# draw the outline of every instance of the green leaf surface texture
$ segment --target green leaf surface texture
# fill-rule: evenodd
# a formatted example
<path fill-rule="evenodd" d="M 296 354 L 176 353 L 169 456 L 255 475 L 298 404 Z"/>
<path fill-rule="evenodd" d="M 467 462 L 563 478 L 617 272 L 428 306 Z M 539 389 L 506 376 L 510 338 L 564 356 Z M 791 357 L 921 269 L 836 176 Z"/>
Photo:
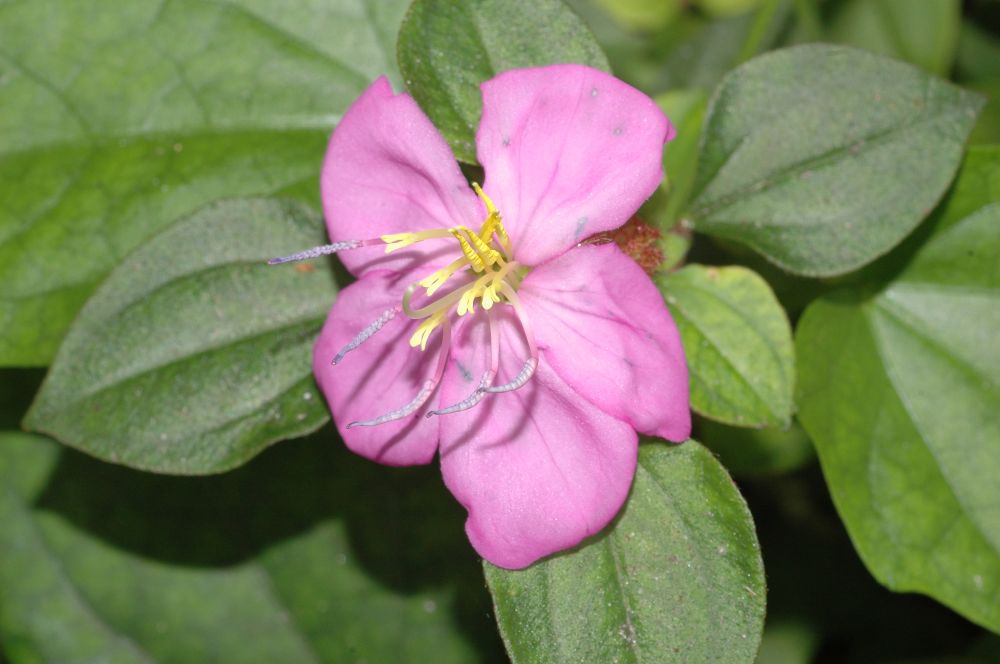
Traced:
<path fill-rule="evenodd" d="M 745 243 L 788 272 L 816 276 L 829 276 L 849 272 L 884 254 L 906 237 L 932 210 L 947 189 L 961 161 L 964 145 L 983 99 L 907 64 L 847 47 L 827 45 L 805 45 L 764 54 L 730 73 L 718 87 L 709 106 L 701 149 L 694 198 L 688 210 L 697 230 Z"/>
<path fill-rule="evenodd" d="M 407 5 L 404 0 L 335 0 L 319 3 L 309 0 L 31 0 L 0 3 L 0 251 L 0 365 L 48 365 L 76 312 L 109 271 L 136 246 L 177 218 L 221 197 L 277 194 L 292 189 L 312 205 L 318 204 L 318 175 L 327 138 L 343 111 L 379 74 L 398 80 L 394 62 L 394 35 Z"/>
<path fill-rule="evenodd" d="M 751 270 L 738 266 L 716 268 L 697 265 L 689 265 L 671 274 L 658 276 L 657 281 L 680 332 L 690 375 L 691 405 L 695 411 L 713 419 L 740 426 L 786 426 L 793 411 L 794 359 L 791 329 L 786 314 L 765 281 Z"/>
<path fill-rule="evenodd" d="M 838 291 L 809 306 L 795 334 L 800 365 L 798 400 L 801 421 L 815 442 L 833 498 L 855 544 L 871 572 L 892 590 L 925 592 L 984 626 L 1000 631 L 1000 419 L 1000 347 L 994 341 L 1000 318 L 1000 203 L 993 203 L 956 222 L 940 224 L 936 233 L 915 254 L 895 280 L 873 296 L 861 291 Z M 981 187 L 960 181 L 950 202 L 959 205 L 958 195 Z M 979 182 L 984 169 L 967 164 L 965 172 Z"/>
<path fill-rule="evenodd" d="M 222 471 L 242 463 L 271 443 L 313 431 L 330 418 L 312 377 L 311 348 L 337 292 L 328 262 L 269 266 L 266 259 L 324 242 L 324 229 L 317 216 L 299 203 L 261 199 L 216 202 L 152 239 L 119 265 L 89 301 L 72 327 L 25 421 L 26 426 L 107 461 L 160 472 L 196 474 Z"/>

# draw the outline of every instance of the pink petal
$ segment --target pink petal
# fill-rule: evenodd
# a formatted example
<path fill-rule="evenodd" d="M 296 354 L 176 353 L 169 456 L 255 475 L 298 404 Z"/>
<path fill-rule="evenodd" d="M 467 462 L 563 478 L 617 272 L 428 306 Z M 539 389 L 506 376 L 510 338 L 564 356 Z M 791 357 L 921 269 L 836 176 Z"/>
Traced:
<path fill-rule="evenodd" d="M 426 230 L 463 224 L 478 228 L 486 212 L 465 180 L 448 145 L 416 103 L 406 94 L 394 95 L 387 79 L 381 76 L 348 109 L 329 142 L 321 177 L 321 192 L 329 236 L 332 242 L 376 238 L 383 234 Z M 420 262 L 429 265 L 442 262 L 428 258 L 427 253 L 445 249 L 454 254 L 454 243 L 451 239 L 429 241 L 389 255 L 379 246 L 341 253 L 340 257 L 350 271 L 359 277 L 373 269 L 412 270 Z"/>
<path fill-rule="evenodd" d="M 418 277 L 413 274 L 400 276 L 385 272 L 369 272 L 360 280 L 340 291 L 314 349 L 313 368 L 317 381 L 327 400 L 341 436 L 350 449 L 360 455 L 387 465 L 425 464 L 432 460 L 439 441 L 439 426 L 437 420 L 423 418 L 423 412 L 438 402 L 433 395 L 426 406 L 413 416 L 378 426 L 346 428 L 349 422 L 372 419 L 392 411 L 410 402 L 435 369 L 441 333 L 436 331 L 425 352 L 412 348 L 407 343 L 416 325 L 401 313 L 335 366 L 330 363 L 338 352 L 358 334 L 387 310 L 399 304 L 402 290 Z"/>
<path fill-rule="evenodd" d="M 517 392 L 489 395 L 472 410 L 441 417 L 441 468 L 446 485 L 469 512 L 465 529 L 474 548 L 489 561 L 505 568 L 522 568 L 544 556 L 571 547 L 603 528 L 616 514 L 627 496 L 635 469 L 637 454 L 637 436 L 630 426 L 592 406 L 567 386 L 543 359 L 533 379 Z M 488 340 L 481 311 L 475 321 L 465 321 L 455 329 L 460 345 L 480 352 L 459 354 L 447 370 L 442 387 L 442 404 L 460 401 L 475 388 L 486 365 Z M 500 327 L 503 338 L 501 353 L 505 370 L 497 384 L 512 378 L 527 355 L 519 327 L 511 321 L 508 307 L 500 307 L 506 313 Z"/>
<path fill-rule="evenodd" d="M 546 67 L 508 71 L 482 84 L 483 114 L 477 137 L 478 157 L 486 172 L 485 192 L 495 201 L 514 244 L 516 260 L 528 265 L 538 265 L 593 234 L 622 226 L 663 180 L 662 147 L 674 131 L 664 114 L 649 97 L 608 74 L 580 65 L 555 65 Z"/>
<path fill-rule="evenodd" d="M 598 407 L 614 417 L 628 421 L 638 431 L 676 441 L 687 440 L 691 431 L 687 369 L 679 334 L 658 290 L 646 274 L 613 244 L 580 246 L 529 272 L 519 291 L 524 307 L 528 310 L 543 358 L 566 383 Z"/>

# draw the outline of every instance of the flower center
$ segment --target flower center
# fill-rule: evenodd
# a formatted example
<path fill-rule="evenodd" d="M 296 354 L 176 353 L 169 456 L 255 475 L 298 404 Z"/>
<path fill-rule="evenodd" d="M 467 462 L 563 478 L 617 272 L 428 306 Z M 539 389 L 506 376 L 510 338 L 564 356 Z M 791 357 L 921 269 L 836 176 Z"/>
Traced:
<path fill-rule="evenodd" d="M 424 350 L 432 331 L 442 324 L 451 308 L 457 305 L 456 311 L 459 316 L 473 313 L 477 299 L 481 302 L 482 308 L 488 311 L 496 304 L 510 301 L 507 291 L 515 291 L 530 269 L 512 260 L 512 247 L 498 210 L 478 184 L 473 183 L 473 188 L 487 208 L 487 215 L 478 232 L 462 225 L 442 230 L 384 235 L 379 238 L 386 243 L 386 254 L 425 240 L 451 236 L 458 242 L 462 255 L 447 265 L 407 288 L 402 299 L 402 310 L 409 318 L 423 321 L 411 337 L 410 345 Z M 453 276 L 460 273 L 467 279 L 463 285 L 425 306 L 414 308 L 412 302 L 415 292 L 422 287 L 427 297 L 431 297 Z"/>
<path fill-rule="evenodd" d="M 452 238 L 458 242 L 461 256 L 406 288 L 400 305 L 386 311 L 359 333 L 332 359 L 334 365 L 380 330 L 402 311 L 409 319 L 421 321 L 409 340 L 410 346 L 424 351 L 433 332 L 440 327 L 443 335 L 436 370 L 433 376 L 424 382 L 417 395 L 407 404 L 374 419 L 348 423 L 347 428 L 378 425 L 412 415 L 426 403 L 440 382 L 450 353 L 451 325 L 449 314 L 453 307 L 460 317 L 474 312 L 478 299 L 489 321 L 491 361 L 476 390 L 462 401 L 440 409 L 429 411 L 426 416 L 444 415 L 472 408 L 487 395 L 517 390 L 531 379 L 538 365 L 539 356 L 529 322 L 517 295 L 517 290 L 530 268 L 513 260 L 513 248 L 497 208 L 477 183 L 473 183 L 473 189 L 486 206 L 487 214 L 478 231 L 462 226 L 424 231 L 388 234 L 375 239 L 337 242 L 268 261 L 273 264 L 302 260 L 368 246 L 385 245 L 385 252 L 390 253 L 427 240 Z M 512 307 L 527 342 L 529 356 L 516 376 L 508 382 L 497 386 L 493 384 L 499 369 L 499 345 L 498 328 L 493 309 L 496 304 L 506 304 Z M 419 307 L 414 306 L 413 297 L 421 287 L 429 299 L 456 274 L 464 280 L 458 287 Z"/>

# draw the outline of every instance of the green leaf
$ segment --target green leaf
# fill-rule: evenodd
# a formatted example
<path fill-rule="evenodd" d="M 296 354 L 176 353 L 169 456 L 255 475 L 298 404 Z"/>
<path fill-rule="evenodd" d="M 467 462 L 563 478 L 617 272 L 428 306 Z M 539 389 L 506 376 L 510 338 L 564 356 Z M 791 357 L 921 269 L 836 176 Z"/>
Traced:
<path fill-rule="evenodd" d="M 977 146 L 969 149 L 950 193 L 948 197 L 940 209 L 935 222 L 940 229 L 950 226 L 990 203 L 1000 202 L 1000 146 Z"/>
<path fill-rule="evenodd" d="M 711 15 L 722 16 L 727 16 L 743 14 L 755 8 L 762 3 L 762 0 L 694 0 L 694 3 L 701 9 Z"/>
<path fill-rule="evenodd" d="M 835 41 L 911 62 L 939 76 L 947 76 L 950 72 L 956 56 L 961 20 L 961 8 L 959 0 L 923 0 L 917 4 L 909 0 L 849 0 L 840 7 L 831 20 L 828 37 Z"/>
<path fill-rule="evenodd" d="M 1000 631 L 1000 604 L 996 602 L 1000 579 L 1000 442 L 1000 347 L 993 341 L 1000 322 L 1000 275 L 995 266 L 1000 250 L 1000 204 L 993 204 L 939 232 L 916 254 L 898 278 L 877 294 L 843 291 L 822 298 L 808 308 L 799 325 L 796 338 L 799 367 L 798 403 L 801 421 L 816 444 L 833 499 L 862 558 L 875 577 L 892 590 L 925 592 L 982 625 Z"/>
<path fill-rule="evenodd" d="M 760 640 L 764 615 L 765 593 L 763 569 L 751 516 L 734 484 L 717 460 L 696 441 L 676 446 L 656 443 L 641 445 L 635 482 L 625 509 L 613 525 L 574 551 L 547 559 L 523 571 L 508 571 L 484 563 L 501 633 L 513 663 L 534 662 L 752 662 Z"/>
<path fill-rule="evenodd" d="M 414 0 L 403 22 L 397 45 L 399 66 L 409 91 L 448 141 L 459 160 L 476 164 L 475 135 L 481 112 L 480 84 L 505 70 L 559 63 L 581 63 L 608 71 L 608 62 L 589 29 L 561 0 L 539 0 L 526 4 L 509 3 L 504 0 Z"/>
<path fill-rule="evenodd" d="M 746 59 L 773 47 L 787 24 L 790 13 L 786 4 L 774 12 L 769 6 L 746 14 L 711 20 L 707 20 L 692 16 L 672 27 L 672 31 L 660 39 L 672 46 L 659 67 L 662 71 L 654 89 L 667 91 L 679 88 L 699 88 L 707 92 L 716 86 L 726 73 Z"/>
<path fill-rule="evenodd" d="M 684 9 L 682 0 L 594 0 L 594 4 L 598 6 L 618 23 L 630 29 L 640 31 L 654 31 L 662 28 L 677 18 Z"/>
<path fill-rule="evenodd" d="M 697 168 L 698 146 L 707 103 L 707 95 L 700 90 L 679 90 L 658 95 L 655 100 L 662 110 L 667 114 L 677 131 L 676 137 L 664 147 L 664 155 L 663 164 L 666 177 L 662 187 L 666 193 L 666 200 L 662 210 L 656 214 L 658 225 L 662 228 L 670 228 L 679 217 L 690 196 Z"/>
<path fill-rule="evenodd" d="M 718 457 L 728 471 L 738 476 L 767 476 L 787 473 L 801 467 L 815 459 L 814 448 L 805 432 L 794 420 L 785 428 L 774 427 L 761 429 L 736 428 L 706 419 L 698 419 L 696 423 L 695 430 L 699 439 Z"/>
<path fill-rule="evenodd" d="M 957 81 L 986 96 L 987 102 L 980 114 L 976 125 L 970 137 L 972 144 L 995 143 L 1000 142 L 1000 38 L 980 27 L 970 18 L 962 21 L 954 76 Z"/>
<path fill-rule="evenodd" d="M 988 101 L 981 111 L 974 129 L 970 136 L 970 143 L 974 145 L 995 144 L 1000 142 L 1000 81 L 990 81 L 986 82 L 969 84 L 969 88 L 984 96 Z"/>
<path fill-rule="evenodd" d="M 380 73 L 395 75 L 391 47 L 406 1 L 328 0 L 320 10 L 312 0 L 248 0 L 238 3 L 189 0 L 35 0 L 0 4 L 0 201 L 0 330 L 0 364 L 41 365 L 49 363 L 63 335 L 86 298 L 123 256 L 176 218 L 221 197 L 273 194 L 292 188 L 308 191 L 308 202 L 316 203 L 319 166 L 330 129 L 352 100 Z"/>
<path fill-rule="evenodd" d="M 787 425 L 793 410 L 794 359 L 790 326 L 786 315 L 766 282 L 751 270 L 737 266 L 719 268 L 690 265 L 674 273 L 658 276 L 657 281 L 680 331 L 690 374 L 691 405 L 694 410 L 710 418 L 740 426 Z"/>
<path fill-rule="evenodd" d="M 971 19 L 964 19 L 959 30 L 959 39 L 955 65 L 955 74 L 959 81 L 974 82 L 987 82 L 1000 83 L 1000 38 L 980 26 Z"/>
<path fill-rule="evenodd" d="M 327 421 L 329 415 L 312 379 L 311 348 L 337 290 L 326 262 L 269 267 L 266 259 L 323 243 L 322 223 L 298 203 L 251 199 L 220 202 L 169 228 L 128 257 L 96 292 L 73 325 L 24 424 L 102 459 L 144 469 L 184 474 L 216 472 L 240 465 L 270 443 L 313 431 Z"/>
<path fill-rule="evenodd" d="M 790 272 L 812 275 L 834 275 L 852 270 L 885 253 L 909 234 L 939 201 L 959 165 L 965 141 L 983 101 L 979 97 L 932 77 L 909 65 L 842 46 L 807 45 L 766 54 L 733 71 L 719 86 L 710 104 L 702 143 L 694 199 L 689 212 L 698 230 L 745 243 Z"/>
<path fill-rule="evenodd" d="M 0 640 L 11 664 L 42 662 L 296 662 L 390 661 L 459 663 L 499 659 L 500 647 L 489 612 L 478 561 L 462 533 L 463 511 L 446 492 L 435 469 L 385 469 L 353 456 L 335 439 L 320 437 L 281 446 L 244 468 L 217 478 L 178 478 L 150 475 L 98 462 L 36 436 L 4 432 L 0 440 Z"/>

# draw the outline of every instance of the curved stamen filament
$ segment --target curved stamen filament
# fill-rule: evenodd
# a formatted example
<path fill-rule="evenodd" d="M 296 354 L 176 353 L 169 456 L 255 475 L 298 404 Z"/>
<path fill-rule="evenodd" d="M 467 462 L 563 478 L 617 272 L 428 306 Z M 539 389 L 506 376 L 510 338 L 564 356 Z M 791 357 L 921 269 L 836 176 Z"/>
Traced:
<path fill-rule="evenodd" d="M 502 268 L 492 275 L 492 279 L 487 289 L 492 300 L 496 302 L 500 302 L 500 298 L 497 292 L 497 288 L 504 283 L 507 278 L 512 272 L 521 267 L 520 263 L 514 261 L 502 266 Z M 484 308 L 488 308 L 486 302 L 484 297 Z"/>
<path fill-rule="evenodd" d="M 446 311 L 442 310 L 424 319 L 413 334 L 410 339 L 409 343 L 411 347 L 415 347 L 419 346 L 422 351 L 426 349 L 427 342 L 433 330 L 447 320 L 446 315 Z"/>
<path fill-rule="evenodd" d="M 446 267 L 436 271 L 429 276 L 418 282 L 420 286 L 426 288 L 426 293 L 428 296 L 432 295 L 456 272 L 467 264 L 467 260 L 463 257 L 455 260 Z"/>
<path fill-rule="evenodd" d="M 478 387 L 475 391 L 463 400 L 452 405 L 438 410 L 434 410 L 427 412 L 426 417 L 430 417 L 450 414 L 470 409 L 478 404 L 485 396 L 485 389 L 488 385 L 487 381 L 492 379 L 487 372 L 482 378 Z"/>
<path fill-rule="evenodd" d="M 332 361 L 333 365 L 339 364 L 349 352 L 354 350 L 380 330 L 391 320 L 401 311 L 401 307 L 397 306 L 383 312 L 379 317 L 365 328 L 353 339 L 339 351 Z"/>
<path fill-rule="evenodd" d="M 445 318 L 442 329 L 442 340 L 435 372 L 432 378 L 425 381 L 415 397 L 407 404 L 397 409 L 376 418 L 368 420 L 351 422 L 345 427 L 349 429 L 360 426 L 376 426 L 407 417 L 421 408 L 431 396 L 440 382 L 444 372 L 450 352 L 451 338 L 451 326 L 449 321 Z"/>
<path fill-rule="evenodd" d="M 538 359 L 534 357 L 530 357 L 524 364 L 522 368 L 515 378 L 508 383 L 498 386 L 493 386 L 481 388 L 482 392 L 493 394 L 513 391 L 519 389 L 524 385 L 533 377 L 538 365 Z"/>
<path fill-rule="evenodd" d="M 449 308 L 458 302 L 465 292 L 465 288 L 459 288 L 445 295 L 425 306 L 417 309 L 412 308 L 411 303 L 413 295 L 419 285 L 417 282 L 408 286 L 403 296 L 402 305 L 403 312 L 411 319 L 422 319 Z"/>
<path fill-rule="evenodd" d="M 505 282 L 500 285 L 501 290 L 514 309 L 529 347 L 529 353 L 531 357 L 537 360 L 539 356 L 537 346 L 532 330 L 530 320 L 526 313 L 520 300 L 513 288 Z"/>
<path fill-rule="evenodd" d="M 458 304 L 457 311 L 458 315 L 462 316 L 473 311 L 475 299 L 482 294 L 484 294 L 485 288 L 490 281 L 494 278 L 495 273 L 489 273 L 479 278 L 471 285 L 464 289 L 462 296 Z M 484 309 L 489 310 L 492 306 L 493 302 L 484 297 L 483 302 Z"/>
<path fill-rule="evenodd" d="M 537 346 L 532 331 L 530 322 L 518 297 L 509 284 L 503 282 L 500 288 L 507 300 L 514 309 L 523 331 L 529 348 L 529 357 L 513 380 L 503 385 L 482 388 L 485 393 L 499 393 L 512 391 L 520 388 L 532 378 L 538 366 L 539 356 Z"/>
<path fill-rule="evenodd" d="M 488 310 L 488 316 L 491 352 L 491 362 L 490 367 L 484 374 L 477 389 L 463 400 L 445 408 L 429 411 L 425 416 L 429 418 L 436 415 L 444 415 L 462 411 L 472 408 L 482 400 L 486 393 L 485 388 L 490 387 L 498 371 L 499 365 L 499 337 L 496 327 L 495 314 L 493 310 Z"/>

